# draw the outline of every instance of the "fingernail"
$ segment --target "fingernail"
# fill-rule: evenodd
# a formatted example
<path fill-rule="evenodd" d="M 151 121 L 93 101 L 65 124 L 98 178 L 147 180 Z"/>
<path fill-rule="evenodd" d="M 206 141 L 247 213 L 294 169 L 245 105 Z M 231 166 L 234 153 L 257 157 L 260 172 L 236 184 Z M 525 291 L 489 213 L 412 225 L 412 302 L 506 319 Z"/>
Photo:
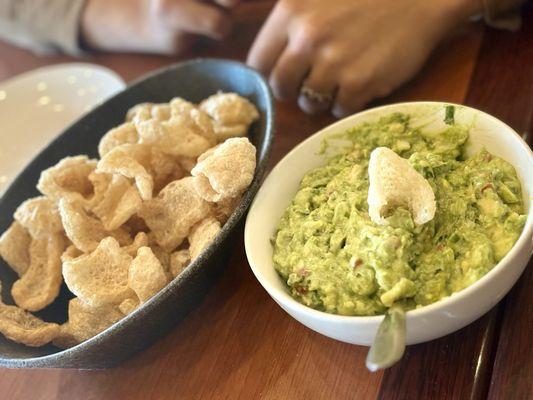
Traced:
<path fill-rule="evenodd" d="M 344 117 L 346 114 L 345 110 L 340 106 L 336 104 L 337 105 L 334 105 L 331 111 L 334 116 L 339 119 Z"/>

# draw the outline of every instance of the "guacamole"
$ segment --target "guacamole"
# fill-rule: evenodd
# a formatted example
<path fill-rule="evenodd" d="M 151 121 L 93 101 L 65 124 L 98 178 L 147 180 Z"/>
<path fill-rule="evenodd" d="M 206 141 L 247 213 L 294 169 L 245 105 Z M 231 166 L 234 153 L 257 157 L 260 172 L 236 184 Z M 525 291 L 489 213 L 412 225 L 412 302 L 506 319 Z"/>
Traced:
<path fill-rule="evenodd" d="M 469 158 L 465 158 L 464 150 L 469 128 L 448 120 L 449 126 L 438 134 L 424 132 L 423 128 L 413 128 L 408 114 L 393 114 L 373 123 L 365 123 L 325 142 L 325 149 L 331 148 L 333 142 L 343 143 L 337 154 L 329 158 L 327 165 L 310 171 L 304 177 L 297 193 L 282 217 L 272 241 L 274 266 L 298 301 L 313 308 L 336 314 L 365 316 L 380 314 L 394 304 L 407 310 L 429 304 L 471 285 L 489 271 L 511 248 L 521 233 L 525 220 L 520 183 L 513 167 L 507 162 L 483 150 Z M 369 183 L 367 169 L 369 156 L 374 147 L 389 147 L 405 159 L 427 179 L 434 191 L 437 207 L 434 219 L 422 225 L 415 225 L 409 210 L 400 207 L 391 210 L 387 216 L 388 225 L 377 225 L 369 219 L 367 197 Z"/>

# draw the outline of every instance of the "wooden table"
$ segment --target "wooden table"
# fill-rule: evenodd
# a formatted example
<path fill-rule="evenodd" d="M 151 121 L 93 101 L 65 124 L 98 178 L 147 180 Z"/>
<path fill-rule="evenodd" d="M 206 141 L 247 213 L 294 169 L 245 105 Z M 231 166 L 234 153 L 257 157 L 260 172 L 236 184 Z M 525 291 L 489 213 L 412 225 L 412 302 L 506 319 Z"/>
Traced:
<path fill-rule="evenodd" d="M 199 306 L 169 334 L 149 349 L 113 369 L 101 371 L 49 370 L 0 370 L 0 399 L 172 399 L 176 398 L 267 399 L 473 399 L 533 399 L 533 342 L 529 336 L 533 326 L 532 263 L 509 295 L 484 317 L 452 335 L 424 344 L 408 347 L 402 362 L 385 372 L 371 373 L 363 367 L 367 348 L 340 343 L 313 332 L 289 317 L 270 298 L 253 276 L 247 264 L 241 235 L 234 245 L 234 253 L 223 277 Z M 468 104 L 494 114 L 523 134 L 533 129 L 533 8 L 528 8 L 523 29 L 515 34 L 487 29 L 478 23 L 469 26 L 441 47 L 418 77 L 380 104 L 403 100 L 441 100 Z M 203 43 L 182 58 L 207 55 L 243 60 L 254 36 L 272 5 L 273 1 L 256 1 L 244 4 L 235 14 L 238 21 L 237 35 L 224 44 Z M 333 120 L 330 116 L 308 117 L 291 104 L 277 104 L 277 134 L 271 160 L 273 165 L 296 144 Z M 172 58 L 134 55 L 95 55 L 88 61 L 110 67 L 128 81 L 146 72 L 176 61 Z M 0 43 L 0 80 L 43 65 L 72 61 L 68 56 L 42 57 Z"/>

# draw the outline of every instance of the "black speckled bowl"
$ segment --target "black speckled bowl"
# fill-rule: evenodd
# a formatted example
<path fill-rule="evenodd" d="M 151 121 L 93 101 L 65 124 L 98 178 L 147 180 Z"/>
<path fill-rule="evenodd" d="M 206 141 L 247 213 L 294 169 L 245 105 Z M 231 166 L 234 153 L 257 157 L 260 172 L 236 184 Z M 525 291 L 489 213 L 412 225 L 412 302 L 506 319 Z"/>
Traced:
<path fill-rule="evenodd" d="M 0 335 L 0 366 L 16 368 L 73 368 L 94 369 L 110 367 L 148 346 L 171 329 L 206 293 L 214 280 L 221 272 L 229 253 L 232 235 L 250 205 L 264 175 L 273 138 L 274 111 L 269 87 L 258 73 L 238 62 L 212 59 L 198 59 L 174 65 L 151 74 L 139 80 L 83 117 L 67 129 L 35 158 L 16 179 L 0 200 L 0 232 L 4 231 L 11 225 L 13 212 L 24 199 L 39 195 L 35 187 L 41 171 L 55 164 L 62 158 L 70 155 L 85 154 L 96 157 L 98 141 L 109 129 L 121 123 L 128 109 L 136 104 L 144 102 L 167 102 L 177 95 L 195 103 L 219 91 L 230 91 L 239 93 L 254 103 L 260 112 L 261 119 L 252 126 L 249 137 L 257 149 L 257 166 L 254 180 L 239 205 L 209 248 L 182 273 L 165 288 L 137 310 L 98 335 L 70 349 L 62 350 L 51 345 L 33 348 L 15 343 Z M 46 320 L 61 323 L 67 319 L 67 304 L 72 295 L 64 286 L 59 296 L 53 304 L 36 314 Z M 17 276 L 0 258 L 0 278 L 2 282 L 4 301 L 11 305 L 10 288 Z"/>

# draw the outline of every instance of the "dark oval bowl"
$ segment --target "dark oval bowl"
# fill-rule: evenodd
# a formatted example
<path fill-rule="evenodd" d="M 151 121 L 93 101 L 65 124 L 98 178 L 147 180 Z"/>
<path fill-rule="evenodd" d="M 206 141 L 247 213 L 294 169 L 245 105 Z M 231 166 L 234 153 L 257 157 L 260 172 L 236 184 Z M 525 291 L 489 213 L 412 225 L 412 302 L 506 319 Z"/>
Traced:
<path fill-rule="evenodd" d="M 274 134 L 273 130 L 274 110 L 270 90 L 263 78 L 255 71 L 238 62 L 213 59 L 199 59 L 173 65 L 145 76 L 89 113 L 73 124 L 36 156 L 15 180 L 0 200 L 0 232 L 6 231 L 12 221 L 12 215 L 19 204 L 26 199 L 38 195 L 35 187 L 41 171 L 55 164 L 62 158 L 70 155 L 83 154 L 96 158 L 98 141 L 111 128 L 123 122 L 127 110 L 138 103 L 147 102 L 167 102 L 176 95 L 196 103 L 218 91 L 236 92 L 252 101 L 260 111 L 260 118 L 251 128 L 249 138 L 257 149 L 257 164 L 254 180 L 238 206 L 211 245 L 180 275 L 141 307 L 98 335 L 70 349 L 62 350 L 52 345 L 34 348 L 15 343 L 0 335 L 0 366 L 16 368 L 73 368 L 94 369 L 110 367 L 148 346 L 170 330 L 190 310 L 200 301 L 223 268 L 230 252 L 233 235 L 255 195 L 264 176 Z M 72 295 L 64 285 L 60 295 L 53 304 L 36 314 L 46 320 L 61 323 L 67 319 L 67 304 Z M 6 303 L 12 304 L 10 289 L 17 276 L 4 261 L 0 259 L 0 276 L 4 289 L 3 297 Z"/>

